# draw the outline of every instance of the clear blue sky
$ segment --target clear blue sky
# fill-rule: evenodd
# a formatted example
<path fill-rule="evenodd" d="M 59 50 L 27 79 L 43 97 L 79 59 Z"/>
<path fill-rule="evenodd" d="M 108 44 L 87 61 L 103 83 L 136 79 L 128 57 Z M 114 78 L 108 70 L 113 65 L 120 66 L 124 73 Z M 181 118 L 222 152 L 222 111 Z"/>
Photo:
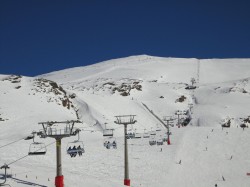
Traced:
<path fill-rule="evenodd" d="M 0 0 L 0 74 L 19 74 L 32 76 L 72 67 L 87 65 L 110 59 L 133 55 L 146 54 L 155 56 L 170 57 L 223 58 L 250 58 L 250 0 L 140 0 L 18 0 Z"/>

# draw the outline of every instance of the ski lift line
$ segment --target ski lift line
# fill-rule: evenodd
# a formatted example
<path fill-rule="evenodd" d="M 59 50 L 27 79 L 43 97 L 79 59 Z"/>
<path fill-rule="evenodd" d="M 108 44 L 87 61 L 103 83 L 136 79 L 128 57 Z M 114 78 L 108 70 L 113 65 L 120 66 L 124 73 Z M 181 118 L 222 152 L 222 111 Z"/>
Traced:
<path fill-rule="evenodd" d="M 20 159 L 18 159 L 7 164 L 5 165 L 9 165 L 8 166 L 21 160 L 31 155 L 28 154 L 24 156 L 19 158 Z M 45 146 L 46 147 L 47 147 L 55 143 L 56 141 L 53 142 Z M 36 152 L 37 152 L 42 149 L 44 148 L 42 148 L 35 151 Z"/>
<path fill-rule="evenodd" d="M 150 113 L 161 123 L 162 126 L 163 124 L 163 127 L 167 128 L 166 124 L 151 110 L 150 110 L 146 104 L 142 103 L 142 104 L 148 111 Z"/>
<path fill-rule="evenodd" d="M 5 145 L 1 146 L 0 145 L 0 150 L 2 148 L 10 145 L 13 144 L 22 140 L 24 140 L 24 138 L 27 138 L 25 137 L 23 138 L 22 138 L 18 140 L 16 140 Z"/>
<path fill-rule="evenodd" d="M 54 121 L 40 122 L 37 124 L 46 124 L 50 125 L 57 124 L 63 124 L 67 123 L 65 124 L 74 123 L 83 123 L 79 120 L 69 120 L 67 121 Z"/>

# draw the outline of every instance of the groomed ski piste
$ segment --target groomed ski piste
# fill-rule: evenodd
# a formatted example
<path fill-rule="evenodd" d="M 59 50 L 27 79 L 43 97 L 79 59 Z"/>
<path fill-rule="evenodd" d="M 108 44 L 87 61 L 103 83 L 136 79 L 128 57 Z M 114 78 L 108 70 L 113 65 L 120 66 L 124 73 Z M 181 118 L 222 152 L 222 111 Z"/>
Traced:
<path fill-rule="evenodd" d="M 38 122 L 74 120 L 78 119 L 83 122 L 77 126 L 81 129 L 80 138 L 84 145 L 85 152 L 82 156 L 70 157 L 66 151 L 70 142 L 77 140 L 77 136 L 62 139 L 62 170 L 64 177 L 65 187 L 112 187 L 123 186 L 124 174 L 124 136 L 123 127 L 114 123 L 116 115 L 136 115 L 136 124 L 128 126 L 129 132 L 135 132 L 143 136 L 144 133 L 156 132 L 156 139 L 163 137 L 167 130 L 155 116 L 163 119 L 165 115 L 174 117 L 174 126 L 170 128 L 171 133 L 170 140 L 171 144 L 149 146 L 149 138 L 128 139 L 129 165 L 129 176 L 132 187 L 212 187 L 216 185 L 220 187 L 250 187 L 250 181 L 250 153 L 250 128 L 241 128 L 243 123 L 249 127 L 250 105 L 250 59 L 211 59 L 203 60 L 195 59 L 165 58 L 142 55 L 106 61 L 88 66 L 68 69 L 34 77 L 29 77 L 13 75 L 0 75 L 0 165 L 9 164 L 7 183 L 13 187 L 35 186 L 46 187 L 53 187 L 56 174 L 56 147 L 54 139 L 35 137 L 35 141 L 47 145 L 46 155 L 27 156 L 32 140 L 23 140 L 34 131 L 38 131 L 42 129 Z M 103 132 L 104 128 L 113 128 L 118 149 L 106 149 L 103 145 L 104 141 Z M 186 111 L 188 115 L 181 114 L 180 118 L 192 118 L 187 126 L 177 126 L 177 118 L 175 114 L 177 110 Z M 186 89 L 191 83 L 193 77 L 196 81 L 196 89 Z M 4 170 L 0 169 L 0 184 L 3 180 Z"/>

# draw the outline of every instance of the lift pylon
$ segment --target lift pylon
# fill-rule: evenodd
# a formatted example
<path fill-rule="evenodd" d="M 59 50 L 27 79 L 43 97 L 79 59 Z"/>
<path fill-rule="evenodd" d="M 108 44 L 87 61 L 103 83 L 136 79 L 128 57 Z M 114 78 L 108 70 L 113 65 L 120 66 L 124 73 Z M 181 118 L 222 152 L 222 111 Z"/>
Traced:
<path fill-rule="evenodd" d="M 58 187 L 64 187 L 64 177 L 62 174 L 62 170 L 61 143 L 61 139 L 64 138 L 77 135 L 80 131 L 80 129 L 78 128 L 74 128 L 74 124 L 77 123 L 81 123 L 83 122 L 72 120 L 70 121 L 66 121 L 56 122 L 58 121 L 43 122 L 37 123 L 40 124 L 43 126 L 43 131 L 40 132 L 40 137 L 44 138 L 48 137 L 57 139 L 56 140 L 56 150 L 57 170 L 57 175 L 55 178 L 55 186 Z M 57 128 L 59 127 L 54 125 L 56 124 L 64 124 L 64 128 Z"/>
<path fill-rule="evenodd" d="M 117 120 L 113 122 L 119 125 L 124 125 L 124 156 L 125 156 L 124 163 L 124 174 L 125 172 L 124 181 L 124 185 L 129 186 L 130 186 L 129 172 L 128 157 L 127 139 L 127 125 L 131 124 L 135 124 L 137 121 L 134 119 L 136 115 L 124 115 L 120 116 L 115 116 Z"/>
<path fill-rule="evenodd" d="M 4 165 L 0 167 L 0 169 L 5 169 L 4 181 L 1 183 L 0 182 L 0 186 L 4 186 L 9 184 L 4 184 L 6 183 L 7 175 L 7 169 L 9 169 L 9 166 L 6 164 L 4 164 Z"/>
<path fill-rule="evenodd" d="M 167 122 L 167 144 L 170 145 L 170 126 L 174 127 L 173 126 L 172 124 L 173 122 L 173 118 L 170 116 L 165 116 L 162 118 L 164 119 L 162 120 Z"/>

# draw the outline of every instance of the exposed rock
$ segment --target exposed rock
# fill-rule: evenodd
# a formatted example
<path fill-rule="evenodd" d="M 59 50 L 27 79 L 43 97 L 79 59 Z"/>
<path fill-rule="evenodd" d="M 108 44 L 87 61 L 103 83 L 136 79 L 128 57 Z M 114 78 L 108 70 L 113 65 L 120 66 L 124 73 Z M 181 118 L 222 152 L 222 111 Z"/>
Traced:
<path fill-rule="evenodd" d="M 227 119 L 227 121 L 222 124 L 222 128 L 223 127 L 229 128 L 231 125 L 231 119 Z"/>
<path fill-rule="evenodd" d="M 176 99 L 175 103 L 176 102 L 183 102 L 187 99 L 186 98 L 183 94 L 180 98 Z"/>
<path fill-rule="evenodd" d="M 12 83 L 20 83 L 21 81 L 22 76 L 18 75 L 10 75 L 10 76 L 2 80 L 3 81 L 10 81 Z"/>

